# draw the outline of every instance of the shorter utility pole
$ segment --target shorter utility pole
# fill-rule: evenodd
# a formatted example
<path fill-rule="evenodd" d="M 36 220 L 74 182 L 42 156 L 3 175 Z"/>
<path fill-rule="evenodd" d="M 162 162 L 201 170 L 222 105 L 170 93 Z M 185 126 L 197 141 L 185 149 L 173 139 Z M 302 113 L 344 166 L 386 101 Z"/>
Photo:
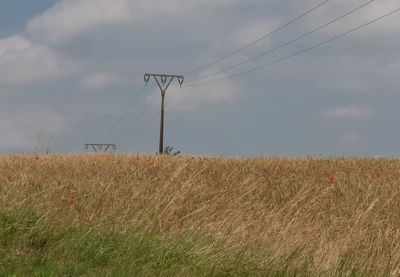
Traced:
<path fill-rule="evenodd" d="M 89 147 L 93 147 L 91 148 L 95 151 L 93 152 L 107 152 L 108 150 L 112 150 L 112 152 L 115 152 L 117 145 L 115 144 L 85 144 L 84 146 L 87 151 Z"/>
<path fill-rule="evenodd" d="M 161 110 L 160 131 L 159 153 L 159 154 L 163 154 L 164 151 L 163 146 L 164 122 L 164 107 L 165 105 L 164 100 L 166 92 L 166 91 L 173 80 L 175 78 L 179 79 L 178 80 L 179 85 L 183 85 L 184 77 L 180 75 L 155 74 L 150 74 L 146 73 L 144 76 L 144 80 L 146 84 L 149 82 L 151 76 L 152 77 L 154 78 L 161 92 L 162 99 L 161 102 Z"/>

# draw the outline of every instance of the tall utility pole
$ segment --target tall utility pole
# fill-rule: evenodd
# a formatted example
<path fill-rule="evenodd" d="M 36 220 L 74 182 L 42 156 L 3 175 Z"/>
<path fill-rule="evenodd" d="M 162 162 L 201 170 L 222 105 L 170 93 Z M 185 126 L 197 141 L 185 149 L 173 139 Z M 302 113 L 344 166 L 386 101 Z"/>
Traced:
<path fill-rule="evenodd" d="M 184 77 L 180 75 L 176 75 L 156 74 L 150 74 L 146 73 L 144 76 L 144 80 L 146 84 L 149 82 L 151 76 L 154 78 L 157 84 L 160 89 L 162 98 L 161 103 L 161 110 L 160 131 L 159 153 L 159 154 L 163 154 L 164 151 L 163 146 L 164 124 L 164 113 L 165 97 L 166 91 L 173 80 L 175 78 L 179 79 L 178 80 L 179 85 L 183 85 Z"/>

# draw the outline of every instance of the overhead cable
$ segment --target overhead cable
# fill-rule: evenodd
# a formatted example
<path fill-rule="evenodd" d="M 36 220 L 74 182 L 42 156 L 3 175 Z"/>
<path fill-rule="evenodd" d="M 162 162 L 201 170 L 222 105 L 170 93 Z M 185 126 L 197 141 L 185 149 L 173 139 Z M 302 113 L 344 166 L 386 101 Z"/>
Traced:
<path fill-rule="evenodd" d="M 333 37 L 327 40 L 325 40 L 319 43 L 295 53 L 276 60 L 263 65 L 252 68 L 248 70 L 239 72 L 225 77 L 212 80 L 208 81 L 202 82 L 186 85 L 186 87 L 190 87 L 204 85 L 213 83 L 225 80 L 247 74 L 279 63 L 281 62 L 310 51 L 342 37 L 366 27 L 374 23 L 394 14 L 400 11 L 400 7 L 386 14 L 359 26 L 348 31 Z"/>
<path fill-rule="evenodd" d="M 370 1 L 361 5 L 330 21 L 317 27 L 310 31 L 300 36 L 299 36 L 271 49 L 255 56 L 244 61 L 227 67 L 222 69 L 215 72 L 204 75 L 198 77 L 187 81 L 186 83 L 189 83 L 209 77 L 228 71 L 250 62 L 267 55 L 282 48 L 295 42 L 324 28 L 346 17 L 367 6 L 371 4 L 377 0 L 370 0 Z"/>
<path fill-rule="evenodd" d="M 315 10 L 319 8 L 331 0 L 325 0 L 314 7 L 308 10 L 304 13 L 293 19 L 287 23 L 275 29 L 263 36 L 245 45 L 240 48 L 213 61 L 204 65 L 198 67 L 194 69 L 183 74 L 184 76 L 187 75 L 191 74 L 198 71 L 215 64 L 227 58 L 239 53 L 248 48 L 263 40 L 276 33 L 290 25 L 295 22 L 304 17 Z"/>
<path fill-rule="evenodd" d="M 136 103 L 139 98 L 144 92 L 146 88 L 146 86 L 144 86 L 134 98 L 130 105 L 128 107 L 121 116 L 112 126 L 105 134 L 101 139 L 100 142 L 100 144 L 105 140 L 118 125 L 120 123 L 130 110 Z"/>
<path fill-rule="evenodd" d="M 121 138 L 125 135 L 134 127 L 136 123 L 144 114 L 154 102 L 157 96 L 157 93 L 155 93 L 151 99 L 140 114 L 139 114 L 127 129 L 119 136 L 117 138 L 114 143 L 115 144 L 117 144 Z"/>
<path fill-rule="evenodd" d="M 148 120 L 145 124 L 135 136 L 126 143 L 124 144 L 122 148 L 124 148 L 129 144 L 133 142 L 145 132 L 150 126 L 154 120 L 158 117 L 159 117 L 161 112 L 157 112 L 150 120 Z M 167 106 L 179 93 L 181 89 L 180 87 L 176 87 L 179 89 L 172 95 L 172 97 L 167 100 L 165 106 Z"/>

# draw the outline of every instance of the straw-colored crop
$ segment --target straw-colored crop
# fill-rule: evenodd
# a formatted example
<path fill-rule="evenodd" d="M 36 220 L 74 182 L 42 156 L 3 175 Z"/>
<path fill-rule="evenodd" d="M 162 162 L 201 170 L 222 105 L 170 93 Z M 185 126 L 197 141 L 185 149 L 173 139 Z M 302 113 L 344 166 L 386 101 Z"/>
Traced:
<path fill-rule="evenodd" d="M 69 155 L 56 154 L 39 156 L 17 155 L 0 157 L 0 206 L 10 210 L 28 207 L 44 217 L 42 221 L 79 228 L 124 234 L 141 224 L 176 238 L 189 231 L 211 235 L 216 243 L 195 251 L 202 260 L 199 264 L 204 264 L 213 259 L 217 260 L 237 249 L 248 249 L 252 252 L 242 254 L 257 265 L 259 275 L 265 272 L 289 274 L 338 275 L 360 274 L 375 275 L 400 275 L 400 161 L 396 159 L 376 158 L 361 159 L 357 158 L 233 158 L 229 159 L 179 156 L 140 156 L 123 154 L 115 155 L 102 154 L 90 155 L 75 154 Z M 220 242 L 219 251 L 211 251 Z"/>

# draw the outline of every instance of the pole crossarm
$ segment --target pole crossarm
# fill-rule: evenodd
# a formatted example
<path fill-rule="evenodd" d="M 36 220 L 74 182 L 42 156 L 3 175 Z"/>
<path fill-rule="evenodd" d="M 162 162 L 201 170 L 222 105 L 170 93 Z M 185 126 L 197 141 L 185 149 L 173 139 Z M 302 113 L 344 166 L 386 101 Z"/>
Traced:
<path fill-rule="evenodd" d="M 161 91 L 165 91 L 173 80 L 175 78 L 177 78 L 180 86 L 182 85 L 184 80 L 184 76 L 180 75 L 160 74 L 151 74 L 147 73 L 145 74 L 144 75 L 144 80 L 146 84 L 147 85 L 150 79 L 150 77 L 153 77 L 156 81 Z M 167 85 L 164 84 L 168 83 L 167 84 Z M 162 82 L 162 86 L 161 84 Z"/>
<path fill-rule="evenodd" d="M 90 146 L 94 151 L 95 152 L 107 152 L 108 150 L 112 150 L 112 152 L 115 152 L 117 147 L 117 145 L 115 144 L 85 144 L 84 146 L 85 150 L 88 150 Z"/>
<path fill-rule="evenodd" d="M 181 75 L 158 74 L 151 74 L 147 73 L 145 74 L 144 75 L 144 80 L 146 84 L 147 85 L 151 77 L 153 77 L 157 84 L 161 92 L 162 99 L 161 100 L 161 110 L 160 129 L 160 133 L 159 154 L 163 154 L 164 150 L 163 147 L 164 125 L 164 105 L 165 100 L 164 100 L 166 92 L 166 91 L 172 82 L 176 77 L 177 81 L 181 87 L 184 81 L 184 77 Z"/>

